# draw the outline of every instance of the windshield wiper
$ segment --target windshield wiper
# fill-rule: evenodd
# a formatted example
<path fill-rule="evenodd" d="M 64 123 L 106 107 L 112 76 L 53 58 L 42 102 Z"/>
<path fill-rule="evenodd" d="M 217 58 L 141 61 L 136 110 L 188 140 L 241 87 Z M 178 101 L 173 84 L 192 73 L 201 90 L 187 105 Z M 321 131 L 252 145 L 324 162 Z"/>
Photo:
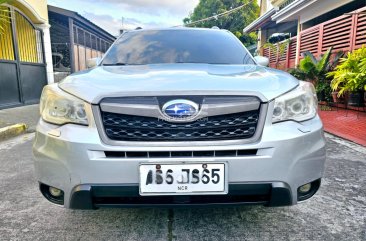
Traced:
<path fill-rule="evenodd" d="M 212 63 L 198 62 L 174 62 L 174 63 L 189 64 L 202 64 L 217 65 L 227 65 L 231 63 Z"/>
<path fill-rule="evenodd" d="M 106 64 L 101 64 L 104 66 L 121 66 L 128 65 L 128 64 L 120 62 L 116 62 L 118 63 Z"/>

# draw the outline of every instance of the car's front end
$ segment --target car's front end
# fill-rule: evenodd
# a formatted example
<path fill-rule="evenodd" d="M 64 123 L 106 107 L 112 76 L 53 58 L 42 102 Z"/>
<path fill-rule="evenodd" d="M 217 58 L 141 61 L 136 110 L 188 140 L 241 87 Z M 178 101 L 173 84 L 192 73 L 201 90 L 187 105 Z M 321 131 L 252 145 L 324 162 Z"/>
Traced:
<path fill-rule="evenodd" d="M 60 84 L 48 85 L 43 91 L 40 108 L 42 117 L 38 125 L 34 144 L 35 168 L 41 191 L 48 200 L 68 208 L 87 209 L 109 206 L 127 206 L 261 204 L 271 206 L 293 205 L 312 196 L 319 188 L 324 169 L 325 155 L 325 143 L 321 122 L 316 111 L 317 105 L 314 90 L 311 84 L 299 81 L 285 73 L 253 65 L 237 65 L 188 63 L 120 66 L 101 66 L 79 75 L 70 76 Z"/>

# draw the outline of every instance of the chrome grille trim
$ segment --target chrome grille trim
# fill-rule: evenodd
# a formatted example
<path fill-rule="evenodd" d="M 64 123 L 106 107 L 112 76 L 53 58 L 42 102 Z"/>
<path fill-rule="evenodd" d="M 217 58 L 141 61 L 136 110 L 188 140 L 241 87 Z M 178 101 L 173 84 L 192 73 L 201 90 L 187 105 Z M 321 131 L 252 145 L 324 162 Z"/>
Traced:
<path fill-rule="evenodd" d="M 153 117 L 163 119 L 166 117 L 161 110 L 162 104 L 157 97 L 126 97 L 122 98 L 106 98 L 100 103 L 100 107 L 103 112 L 107 112 L 121 114 L 138 116 Z M 259 98 L 251 96 L 235 96 L 231 97 L 225 96 L 225 98 L 219 97 L 209 96 L 207 97 L 202 97 L 202 103 L 199 103 L 200 107 L 199 113 L 193 118 L 189 119 L 189 121 L 195 121 L 205 117 L 229 114 L 242 112 L 243 110 L 248 111 L 257 110 L 260 106 L 260 102 Z M 180 96 L 176 98 L 186 98 Z M 175 120 L 169 120 L 173 122 Z"/>

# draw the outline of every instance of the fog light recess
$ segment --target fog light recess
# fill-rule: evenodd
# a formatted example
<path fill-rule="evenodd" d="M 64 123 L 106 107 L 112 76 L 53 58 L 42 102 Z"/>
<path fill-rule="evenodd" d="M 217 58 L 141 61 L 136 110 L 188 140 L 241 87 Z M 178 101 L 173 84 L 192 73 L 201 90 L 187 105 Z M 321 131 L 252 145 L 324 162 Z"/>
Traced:
<path fill-rule="evenodd" d="M 319 179 L 312 182 L 301 185 L 297 190 L 297 197 L 298 201 L 302 201 L 308 199 L 314 195 L 318 190 L 320 186 L 321 179 Z"/>
<path fill-rule="evenodd" d="M 52 196 L 56 197 L 56 198 L 61 196 L 62 195 L 62 191 L 59 189 L 53 187 L 49 187 L 49 191 Z"/>
<path fill-rule="evenodd" d="M 308 183 L 299 187 L 299 192 L 304 194 L 308 193 L 311 189 L 311 183 Z"/>
<path fill-rule="evenodd" d="M 62 190 L 55 187 L 49 186 L 41 183 L 40 186 L 40 190 L 44 197 L 51 202 L 56 204 L 63 205 L 64 203 L 64 193 Z"/>

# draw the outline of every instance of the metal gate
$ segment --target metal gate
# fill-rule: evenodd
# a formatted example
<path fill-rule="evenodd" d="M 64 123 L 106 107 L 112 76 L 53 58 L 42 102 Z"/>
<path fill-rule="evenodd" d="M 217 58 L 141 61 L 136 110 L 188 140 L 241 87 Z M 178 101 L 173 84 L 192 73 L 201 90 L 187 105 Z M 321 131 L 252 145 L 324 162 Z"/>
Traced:
<path fill-rule="evenodd" d="M 0 35 L 0 109 L 30 104 L 38 103 L 43 86 L 47 83 L 47 77 L 46 66 L 44 62 L 43 39 L 43 32 L 35 27 L 29 19 L 25 15 L 15 8 L 11 6 L 0 6 L 4 11 L 0 12 L 9 20 L 2 24 L 3 31 Z"/>

